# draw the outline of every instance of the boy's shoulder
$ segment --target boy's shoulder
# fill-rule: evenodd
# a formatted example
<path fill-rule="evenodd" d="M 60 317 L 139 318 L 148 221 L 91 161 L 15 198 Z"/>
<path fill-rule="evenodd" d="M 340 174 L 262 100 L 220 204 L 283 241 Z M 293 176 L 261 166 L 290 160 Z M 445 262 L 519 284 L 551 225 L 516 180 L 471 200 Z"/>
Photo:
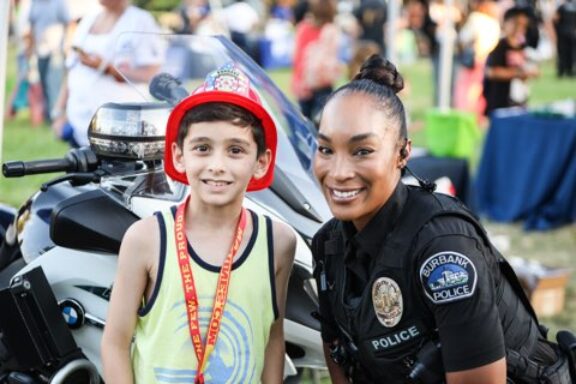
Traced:
<path fill-rule="evenodd" d="M 139 249 L 146 249 L 157 242 L 157 238 L 159 233 L 159 227 L 156 215 L 145 217 L 133 223 L 128 229 L 124 235 L 122 242 L 123 245 L 126 244 Z"/>
<path fill-rule="evenodd" d="M 285 234 L 292 231 L 292 227 L 283 221 L 283 220 L 265 213 L 259 213 L 252 210 L 248 210 L 254 215 L 259 218 L 263 218 L 267 221 L 269 221 L 271 226 L 273 229 L 273 235 L 278 237 L 278 233 Z"/>
<path fill-rule="evenodd" d="M 273 232 L 272 234 L 275 240 L 278 237 L 282 237 L 293 238 L 295 241 L 295 236 L 294 231 L 291 226 L 279 220 L 271 219 L 272 226 Z"/>
<path fill-rule="evenodd" d="M 272 236 L 274 244 L 275 244 L 274 249 L 277 257 L 280 256 L 283 258 L 288 257 L 293 254 L 296 246 L 296 235 L 294 229 L 290 226 L 282 221 L 271 219 L 272 227 Z"/>

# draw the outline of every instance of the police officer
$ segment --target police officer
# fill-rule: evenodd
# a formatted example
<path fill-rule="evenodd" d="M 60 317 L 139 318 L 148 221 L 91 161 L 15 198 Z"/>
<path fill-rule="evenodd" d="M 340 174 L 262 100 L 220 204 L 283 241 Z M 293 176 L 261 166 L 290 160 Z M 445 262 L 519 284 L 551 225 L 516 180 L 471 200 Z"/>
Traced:
<path fill-rule="evenodd" d="M 377 56 L 371 56 L 352 81 L 335 91 L 328 100 L 321 118 L 314 169 L 334 217 L 314 237 L 312 246 L 320 301 L 319 315 L 327 363 L 333 383 L 399 383 L 410 382 L 433 383 L 505 383 L 507 379 L 515 383 L 571 383 L 566 361 L 555 344 L 548 342 L 510 267 L 491 245 L 482 227 L 463 205 L 455 199 L 435 193 L 429 183 L 422 182 L 420 187 L 408 187 L 399 181 L 411 152 L 411 143 L 407 136 L 404 106 L 396 94 L 403 88 L 403 79 L 392 64 Z"/>

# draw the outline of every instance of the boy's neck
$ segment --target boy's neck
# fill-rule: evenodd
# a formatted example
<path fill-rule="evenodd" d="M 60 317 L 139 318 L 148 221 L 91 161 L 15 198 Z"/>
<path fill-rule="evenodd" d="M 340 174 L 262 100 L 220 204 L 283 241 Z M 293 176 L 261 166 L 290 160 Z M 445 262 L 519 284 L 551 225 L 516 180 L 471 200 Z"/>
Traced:
<path fill-rule="evenodd" d="M 234 226 L 236 225 L 241 212 L 243 199 L 239 199 L 239 201 L 225 206 L 219 206 L 204 204 L 198 201 L 193 196 L 190 198 L 186 213 L 186 221 L 188 228 L 198 228 L 197 225 L 200 224 L 203 230 L 218 230 L 230 226 Z"/>
<path fill-rule="evenodd" d="M 506 39 L 507 42 L 510 47 L 515 48 L 517 47 L 516 40 L 511 36 L 507 36 Z"/>

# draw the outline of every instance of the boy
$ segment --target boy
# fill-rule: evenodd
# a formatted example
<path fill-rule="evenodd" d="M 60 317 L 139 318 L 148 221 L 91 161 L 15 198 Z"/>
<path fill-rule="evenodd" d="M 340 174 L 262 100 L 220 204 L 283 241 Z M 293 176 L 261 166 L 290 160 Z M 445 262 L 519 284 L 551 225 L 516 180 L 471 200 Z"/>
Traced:
<path fill-rule="evenodd" d="M 283 320 L 287 285 L 295 250 L 295 236 L 288 226 L 247 211 L 242 206 L 245 192 L 267 188 L 272 183 L 276 144 L 276 127 L 246 77 L 231 63 L 208 75 L 205 84 L 174 108 L 168 120 L 166 138 L 165 171 L 173 179 L 190 185 L 190 196 L 178 209 L 140 220 L 126 232 L 119 255 L 118 268 L 102 343 L 102 356 L 106 383 L 206 382 L 219 383 L 282 382 L 284 357 Z"/>
<path fill-rule="evenodd" d="M 486 116 L 490 115 L 495 109 L 516 106 L 524 106 L 528 97 L 528 87 L 525 80 L 539 76 L 538 68 L 528 65 L 525 52 L 526 44 L 526 34 L 530 21 L 530 15 L 527 9 L 519 7 L 514 7 L 506 11 L 504 18 L 504 36 L 487 58 L 483 91 L 486 102 Z"/>

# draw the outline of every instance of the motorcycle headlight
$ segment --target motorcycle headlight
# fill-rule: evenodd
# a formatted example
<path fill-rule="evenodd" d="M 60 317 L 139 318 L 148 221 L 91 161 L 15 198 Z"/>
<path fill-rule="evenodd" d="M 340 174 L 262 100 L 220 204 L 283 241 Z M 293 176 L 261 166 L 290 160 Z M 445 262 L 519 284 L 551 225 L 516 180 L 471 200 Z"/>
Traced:
<path fill-rule="evenodd" d="M 164 156 L 164 147 L 166 124 L 170 111 L 170 107 L 163 103 L 127 104 L 106 103 L 100 107 L 91 120 L 88 133 L 91 148 L 98 156 L 117 159 L 140 160 L 161 160 Z"/>

